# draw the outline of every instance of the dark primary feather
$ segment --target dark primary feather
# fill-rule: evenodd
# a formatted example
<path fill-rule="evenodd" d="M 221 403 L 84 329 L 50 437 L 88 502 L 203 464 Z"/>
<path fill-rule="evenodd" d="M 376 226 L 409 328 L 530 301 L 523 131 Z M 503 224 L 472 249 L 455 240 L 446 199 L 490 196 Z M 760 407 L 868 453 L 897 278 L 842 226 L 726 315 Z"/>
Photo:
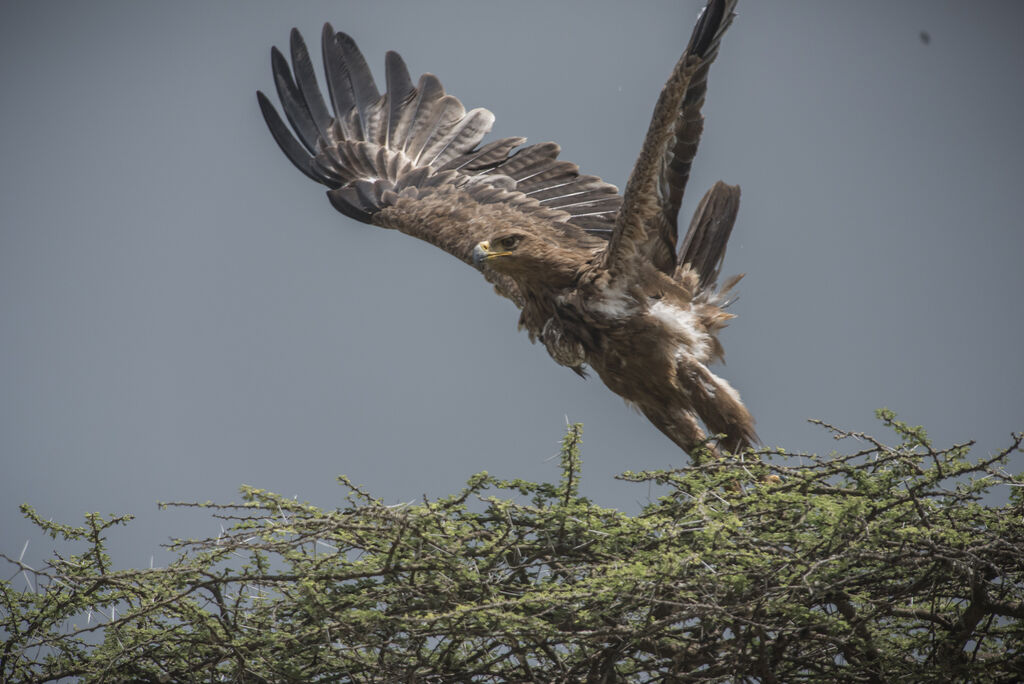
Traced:
<path fill-rule="evenodd" d="M 706 59 L 711 48 L 717 49 L 717 43 L 728 24 L 722 20 L 726 19 L 731 20 L 729 16 L 733 11 L 736 1 L 730 2 L 709 2 L 701 13 L 694 27 L 688 46 L 687 52 Z"/>
<path fill-rule="evenodd" d="M 732 21 L 736 0 L 711 0 L 700 16 L 687 47 L 659 96 L 643 146 L 623 194 L 623 201 L 607 251 L 604 264 L 616 271 L 631 268 L 634 259 L 639 256 L 652 263 L 664 273 L 672 273 L 676 266 L 677 215 L 703 125 L 703 118 L 700 111 L 704 101 L 708 68 L 717 54 L 721 37 Z"/>
<path fill-rule="evenodd" d="M 715 287 L 738 211 L 740 196 L 740 187 L 731 186 L 719 181 L 704 196 L 695 212 L 688 231 L 681 244 L 679 255 L 679 268 L 689 266 L 699 274 L 699 290 L 705 290 Z"/>
<path fill-rule="evenodd" d="M 305 105 L 318 131 L 318 137 L 326 140 L 332 118 L 321 93 L 305 43 L 298 29 L 292 29 L 290 36 L 290 51 L 296 84 L 301 94 L 301 98 Z"/>
<path fill-rule="evenodd" d="M 275 46 L 272 50 L 272 69 L 279 100 L 284 103 L 283 108 L 291 126 L 308 152 L 314 153 L 320 133 L 311 115 L 303 97 L 293 80 L 286 59 Z"/>
<path fill-rule="evenodd" d="M 669 228 L 673 247 L 678 233 L 678 212 L 703 128 L 703 116 L 701 112 L 707 89 L 707 78 L 710 66 L 717 55 L 722 35 L 731 23 L 736 0 L 725 2 L 711 3 L 701 17 L 691 39 L 693 53 L 699 60 L 690 78 L 675 122 L 673 139 L 667 147 L 662 159 L 662 167 L 659 179 L 662 215 Z M 659 236 L 664 243 L 669 241 L 668 236 Z"/>
<path fill-rule="evenodd" d="M 314 170 L 312 163 L 313 159 L 292 134 L 268 99 L 262 92 L 257 92 L 257 98 L 261 111 L 273 137 L 289 160 L 301 171 L 314 180 L 323 183 L 327 183 L 325 177 Z"/>
<path fill-rule="evenodd" d="M 322 47 L 329 94 L 337 116 L 348 137 L 366 140 L 374 140 L 373 130 L 369 130 L 369 109 L 380 97 L 367 63 L 351 37 L 341 32 L 335 33 L 329 23 L 324 26 L 322 37 Z M 355 110 L 356 117 L 347 116 L 351 110 Z M 349 122 L 356 124 L 350 127 Z"/>
<path fill-rule="evenodd" d="M 349 35 L 334 32 L 328 23 L 323 30 L 323 57 L 329 99 L 335 112 L 330 113 L 318 87 L 308 51 L 300 33 L 293 28 L 290 44 L 292 71 L 280 51 L 272 49 L 272 68 L 280 102 L 291 128 L 287 126 L 266 97 L 258 93 L 260 107 L 274 138 L 289 159 L 305 174 L 331 188 L 331 201 L 338 210 L 365 223 L 402 196 L 402 191 L 419 186 L 437 188 L 446 184 L 459 189 L 470 183 L 497 184 L 503 192 L 475 191 L 473 197 L 505 202 L 523 212 L 566 224 L 556 232 L 582 239 L 572 231 L 585 230 L 599 235 L 609 233 L 621 200 L 615 187 L 594 176 L 581 175 L 577 165 L 558 160 L 559 146 L 550 142 L 514 150 L 524 138 L 505 138 L 477 147 L 495 120 L 489 111 L 479 108 L 466 112 L 459 100 L 445 92 L 438 78 L 428 73 L 414 87 L 403 59 L 395 52 L 386 53 L 386 93 L 379 93 L 365 59 Z M 439 175 L 448 170 L 456 172 L 454 176 Z M 514 181 L 510 188 L 503 176 Z"/>
<path fill-rule="evenodd" d="M 385 139 L 385 146 L 390 146 L 390 141 L 395 139 L 402 117 L 403 109 L 414 95 L 414 87 L 408 69 L 400 55 L 393 51 L 387 51 L 385 58 L 386 88 L 388 95 L 387 135 Z"/>

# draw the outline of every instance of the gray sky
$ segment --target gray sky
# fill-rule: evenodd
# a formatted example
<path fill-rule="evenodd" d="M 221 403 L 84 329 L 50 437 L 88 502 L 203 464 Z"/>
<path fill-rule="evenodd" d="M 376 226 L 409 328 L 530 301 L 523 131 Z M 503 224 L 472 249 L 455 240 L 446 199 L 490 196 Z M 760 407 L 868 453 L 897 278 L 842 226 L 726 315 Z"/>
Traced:
<path fill-rule="evenodd" d="M 400 50 L 414 75 L 430 70 L 468 107 L 485 106 L 497 115 L 493 135 L 558 141 L 565 158 L 621 187 L 636 155 L 655 97 L 688 38 L 699 2 L 441 3 L 325 2 L 4 2 L 0 15 L 0 550 L 15 555 L 31 537 L 30 559 L 53 546 L 21 520 L 16 504 L 30 501 L 45 516 L 76 523 L 85 511 L 132 512 L 141 518 L 113 544 L 119 564 L 143 565 L 168 536 L 217 534 L 206 517 L 155 511 L 156 500 L 234 500 L 242 482 L 333 507 L 341 498 L 334 476 L 346 474 L 389 502 L 451 493 L 474 471 L 539 480 L 557 478 L 556 448 L 568 419 L 584 423 L 585 492 L 601 503 L 634 511 L 649 492 L 610 478 L 623 470 L 683 465 L 684 454 L 596 379 L 583 382 L 516 331 L 516 311 L 474 272 L 428 244 L 345 219 L 276 149 L 257 110 L 254 91 L 273 91 L 268 52 L 297 25 L 314 44 L 324 20 L 354 35 L 382 83 L 384 50 Z M 886 405 L 942 443 L 977 439 L 982 453 L 999 447 L 1024 426 L 1024 364 L 1021 360 L 1024 146 L 1021 121 L 1024 3 L 1013 2 L 743 0 L 710 77 L 706 130 L 683 209 L 685 223 L 703 191 L 719 178 L 743 186 L 743 203 L 724 271 L 746 273 L 734 323 L 724 334 L 729 366 L 718 370 L 740 390 L 767 444 L 826 452 L 836 446 L 808 417 L 882 434 L 871 411 Z"/>

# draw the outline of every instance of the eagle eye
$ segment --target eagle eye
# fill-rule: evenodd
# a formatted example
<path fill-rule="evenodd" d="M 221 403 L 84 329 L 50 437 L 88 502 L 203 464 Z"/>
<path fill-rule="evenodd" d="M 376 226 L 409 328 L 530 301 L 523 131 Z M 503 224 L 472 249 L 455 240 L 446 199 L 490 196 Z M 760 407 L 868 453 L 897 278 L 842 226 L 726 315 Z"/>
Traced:
<path fill-rule="evenodd" d="M 518 235 L 511 235 L 509 236 L 503 237 L 497 240 L 497 244 L 500 249 L 507 251 L 514 249 L 522 237 Z"/>

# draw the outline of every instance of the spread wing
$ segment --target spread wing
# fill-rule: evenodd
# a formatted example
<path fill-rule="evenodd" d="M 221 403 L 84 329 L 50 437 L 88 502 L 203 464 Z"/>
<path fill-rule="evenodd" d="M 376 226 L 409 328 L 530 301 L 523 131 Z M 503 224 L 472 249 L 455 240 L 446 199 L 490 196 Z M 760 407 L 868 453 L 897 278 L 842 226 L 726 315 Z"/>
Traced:
<path fill-rule="evenodd" d="M 525 228 L 559 242 L 596 250 L 604 247 L 622 200 L 615 187 L 594 176 L 581 174 L 577 165 L 558 160 L 559 146 L 550 142 L 520 148 L 525 138 L 509 137 L 478 145 L 494 123 L 493 113 L 481 108 L 466 111 L 458 99 L 446 93 L 437 77 L 425 73 L 414 86 L 402 57 L 392 51 L 386 55 L 386 93 L 380 94 L 364 57 L 348 34 L 334 32 L 328 23 L 323 30 L 323 60 L 329 99 L 322 96 L 302 34 L 293 28 L 290 42 L 291 68 L 277 47 L 272 50 L 272 68 L 277 91 L 289 128 L 262 91 L 257 94 L 261 110 L 275 140 L 293 164 L 310 178 L 329 187 L 328 198 L 339 211 L 356 220 L 398 230 L 435 245 L 471 264 L 473 247 L 504 225 Z M 484 268 L 484 273 L 500 292 L 522 305 L 515 283 Z"/>
<path fill-rule="evenodd" d="M 711 0 L 700 15 L 688 44 L 659 96 L 643 146 L 626 186 L 623 203 L 604 257 L 604 265 L 614 273 L 628 271 L 638 257 L 650 261 L 661 271 L 671 275 L 677 266 L 676 248 L 678 232 L 677 218 L 682 197 L 703 128 L 702 108 L 706 91 L 708 70 L 717 55 L 721 38 L 732 21 L 736 0 Z"/>

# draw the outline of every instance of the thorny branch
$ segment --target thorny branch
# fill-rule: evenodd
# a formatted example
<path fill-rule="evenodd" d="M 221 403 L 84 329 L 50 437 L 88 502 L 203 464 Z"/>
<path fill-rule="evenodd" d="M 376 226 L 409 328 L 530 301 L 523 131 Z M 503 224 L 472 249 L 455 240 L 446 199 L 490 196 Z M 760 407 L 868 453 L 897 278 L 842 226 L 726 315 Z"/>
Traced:
<path fill-rule="evenodd" d="M 581 428 L 572 425 L 563 443 L 560 484 L 503 481 L 480 473 L 455 496 L 388 507 L 342 477 L 350 503 L 332 512 L 249 487 L 241 504 L 170 504 L 207 507 L 230 528 L 211 538 L 173 542 L 178 559 L 163 569 L 118 569 L 106 554 L 106 536 L 128 517 L 90 516 L 80 529 L 43 520 L 28 506 L 25 514 L 50 535 L 86 549 L 35 569 L 19 558 L 0 555 L 13 572 L 0 586 L 0 680 L 42 682 L 65 678 L 173 681 L 221 678 L 236 681 L 663 681 L 758 682 L 1020 680 L 1024 669 L 1024 477 L 1003 470 L 1024 439 L 1016 433 L 1006 450 L 975 460 L 968 459 L 969 443 L 936 449 L 922 431 L 879 412 L 898 437 L 897 445 L 821 423 L 840 440 L 853 440 L 864 448 L 825 457 L 768 450 L 720 457 L 709 454 L 695 467 L 621 475 L 622 480 L 660 485 L 663 495 L 635 517 L 597 506 L 579 495 Z M 1009 503 L 986 507 L 981 496 L 1007 485 Z"/>

